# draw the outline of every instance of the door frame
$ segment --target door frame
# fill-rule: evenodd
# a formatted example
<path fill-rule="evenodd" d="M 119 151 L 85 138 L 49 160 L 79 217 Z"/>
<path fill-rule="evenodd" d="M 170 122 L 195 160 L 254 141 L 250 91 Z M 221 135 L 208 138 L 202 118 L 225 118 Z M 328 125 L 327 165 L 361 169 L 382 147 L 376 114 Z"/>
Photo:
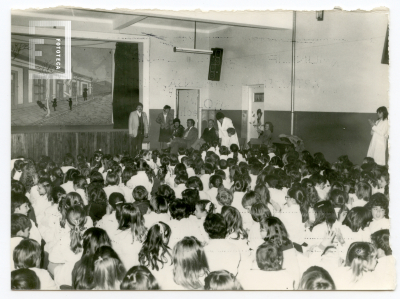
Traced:
<path fill-rule="evenodd" d="M 255 89 L 259 89 L 262 88 L 264 95 L 264 102 L 265 100 L 265 85 L 263 84 L 253 84 L 249 85 L 245 85 L 247 86 L 243 90 L 246 94 L 242 96 L 247 98 L 247 119 L 246 124 L 247 122 L 246 137 L 246 142 L 250 142 L 250 137 L 251 123 L 250 125 L 251 116 L 252 104 L 254 101 L 254 94 L 256 93 Z M 264 104 L 263 114 L 264 116 L 265 108 L 265 101 Z"/>
<path fill-rule="evenodd" d="M 198 135 L 199 139 L 201 135 L 202 123 L 201 125 L 202 114 L 201 112 L 202 108 L 200 104 L 201 103 L 200 98 L 201 100 L 201 88 L 197 87 L 180 87 L 176 86 L 175 89 L 176 98 L 173 105 L 172 109 L 174 109 L 174 117 L 178 117 L 178 94 L 179 90 L 196 90 L 198 91 L 197 104 L 197 111 L 198 119 L 196 120 L 198 127 L 197 126 L 198 131 Z"/>

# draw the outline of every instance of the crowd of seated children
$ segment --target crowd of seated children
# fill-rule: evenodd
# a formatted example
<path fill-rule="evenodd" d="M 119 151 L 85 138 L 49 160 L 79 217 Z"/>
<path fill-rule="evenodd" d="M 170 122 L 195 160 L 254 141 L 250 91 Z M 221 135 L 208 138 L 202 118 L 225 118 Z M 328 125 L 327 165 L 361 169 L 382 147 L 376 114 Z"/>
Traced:
<path fill-rule="evenodd" d="M 217 141 L 201 145 L 200 150 L 179 148 L 171 153 L 169 148 L 161 151 L 142 151 L 135 159 L 126 154 L 111 155 L 96 151 L 92 157 L 66 155 L 60 163 L 44 155 L 36 161 L 22 157 L 11 160 L 11 289 L 16 290 L 25 289 L 56 290 L 70 289 L 86 290 L 386 290 L 395 288 L 395 263 L 390 246 L 389 193 L 389 176 L 387 167 L 377 165 L 371 158 L 365 158 L 360 166 L 352 163 L 344 154 L 330 164 L 322 153 L 298 152 L 291 148 L 282 157 L 274 145 L 241 151 L 236 143 L 220 148 Z"/>

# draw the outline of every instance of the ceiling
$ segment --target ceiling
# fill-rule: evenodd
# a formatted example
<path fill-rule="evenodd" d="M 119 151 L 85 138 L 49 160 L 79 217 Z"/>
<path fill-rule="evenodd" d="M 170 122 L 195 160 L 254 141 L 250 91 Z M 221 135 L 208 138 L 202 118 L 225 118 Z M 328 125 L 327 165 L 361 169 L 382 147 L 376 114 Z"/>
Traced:
<path fill-rule="evenodd" d="M 34 10 L 11 10 L 12 17 L 22 17 L 53 18 L 86 22 L 103 23 L 113 24 L 114 30 L 120 30 L 131 26 L 142 27 L 164 28 L 172 30 L 193 31 L 195 22 L 196 26 L 198 32 L 209 33 L 225 29 L 229 26 L 235 26 L 259 28 L 272 29 L 291 29 L 292 16 L 292 12 L 288 11 L 281 12 L 259 11 L 234 12 L 230 11 L 224 12 L 179 11 L 143 10 L 114 10 L 112 11 L 69 8 L 53 8 Z"/>

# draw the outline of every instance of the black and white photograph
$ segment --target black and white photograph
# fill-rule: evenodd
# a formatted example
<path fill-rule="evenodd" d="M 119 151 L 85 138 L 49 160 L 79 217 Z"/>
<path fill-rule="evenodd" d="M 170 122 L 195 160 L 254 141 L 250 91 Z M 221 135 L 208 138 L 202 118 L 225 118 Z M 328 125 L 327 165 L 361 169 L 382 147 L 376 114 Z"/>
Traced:
<path fill-rule="evenodd" d="M 394 217 L 396 196 L 394 136 L 396 112 L 391 91 L 398 84 L 393 78 L 392 57 L 399 47 L 391 44 L 393 15 L 390 6 L 380 5 L 348 8 L 333 4 L 321 9 L 300 9 L 293 7 L 233 10 L 227 3 L 224 10 L 146 9 L 116 5 L 114 9 L 70 6 L 33 8 L 16 6 L 10 10 L 11 32 L 5 45 L 11 48 L 10 62 L 11 88 L 4 113 L 10 113 L 11 145 L 11 167 L 6 164 L 4 179 L 8 186 L 11 172 L 11 214 L 10 219 L 11 233 L 3 265 L 10 268 L 4 279 L 10 279 L 12 295 L 21 290 L 72 291 L 94 290 L 203 291 L 390 291 L 392 295 L 397 285 Z"/>

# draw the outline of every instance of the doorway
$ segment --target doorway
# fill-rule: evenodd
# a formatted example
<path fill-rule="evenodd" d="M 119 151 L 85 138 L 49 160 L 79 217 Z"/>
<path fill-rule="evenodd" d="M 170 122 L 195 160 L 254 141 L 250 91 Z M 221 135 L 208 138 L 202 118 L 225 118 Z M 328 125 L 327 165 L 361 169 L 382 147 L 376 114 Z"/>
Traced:
<path fill-rule="evenodd" d="M 182 126 L 187 127 L 187 120 L 192 118 L 195 122 L 195 126 L 200 132 L 201 128 L 199 122 L 199 96 L 200 92 L 199 89 L 176 89 L 176 117 L 180 119 Z"/>
<path fill-rule="evenodd" d="M 254 138 L 258 138 L 259 134 L 258 129 L 263 129 L 264 119 L 264 85 L 260 84 L 258 85 L 254 85 L 248 86 L 249 90 L 248 97 L 248 116 L 247 137 L 247 142 Z M 261 118 L 257 115 L 257 111 L 261 111 Z"/>
<path fill-rule="evenodd" d="M 63 89 L 64 85 L 63 80 L 57 80 L 56 83 L 56 96 L 57 100 L 61 101 L 62 100 L 64 99 L 64 87 Z"/>

